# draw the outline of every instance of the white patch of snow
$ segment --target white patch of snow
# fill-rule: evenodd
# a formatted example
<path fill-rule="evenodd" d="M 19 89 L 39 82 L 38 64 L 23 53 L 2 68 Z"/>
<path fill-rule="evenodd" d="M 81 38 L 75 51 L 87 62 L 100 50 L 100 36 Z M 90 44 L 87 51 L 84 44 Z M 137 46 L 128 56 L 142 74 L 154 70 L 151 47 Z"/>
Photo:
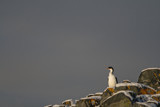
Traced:
<path fill-rule="evenodd" d="M 160 94 L 153 94 L 152 96 L 158 97 L 159 95 L 160 97 Z"/>
<path fill-rule="evenodd" d="M 75 104 L 76 103 L 80 100 L 75 100 Z"/>
<path fill-rule="evenodd" d="M 62 104 L 66 102 L 71 102 L 72 104 L 72 99 L 69 99 L 64 101 L 63 100 Z"/>
<path fill-rule="evenodd" d="M 152 103 L 158 104 L 158 102 L 157 101 L 153 99 L 151 95 L 137 95 L 136 97 L 139 102 L 143 102 Z"/>
<path fill-rule="evenodd" d="M 118 92 L 113 94 L 113 96 L 117 94 L 122 93 L 124 94 L 132 100 L 133 100 L 133 97 L 128 93 L 133 91 L 118 91 Z"/>
<path fill-rule="evenodd" d="M 130 80 L 123 80 L 123 82 L 130 82 Z"/>
<path fill-rule="evenodd" d="M 52 107 L 52 105 L 45 105 L 47 106 L 43 106 L 46 107 Z"/>
<path fill-rule="evenodd" d="M 60 107 L 60 105 L 54 105 L 51 107 Z"/>
<path fill-rule="evenodd" d="M 127 86 L 136 86 L 140 88 L 146 87 L 151 89 L 155 91 L 156 93 L 156 90 L 151 87 L 148 86 L 143 84 L 137 83 L 131 82 L 133 83 L 120 83 L 116 84 L 116 87 Z"/>
<path fill-rule="evenodd" d="M 157 105 L 152 103 L 142 102 L 135 102 L 138 104 L 145 105 L 143 106 L 150 107 L 157 107 Z"/>
<path fill-rule="evenodd" d="M 146 102 L 150 99 L 148 98 L 151 97 L 151 95 L 137 95 L 136 97 L 139 103 L 140 102 Z"/>
<path fill-rule="evenodd" d="M 71 107 L 75 107 L 76 105 L 77 104 L 72 104 Z"/>
<path fill-rule="evenodd" d="M 142 72 L 146 71 L 147 70 L 156 70 L 156 69 L 160 70 L 160 68 L 156 67 L 152 67 L 154 68 L 147 68 L 141 71 Z"/>
<path fill-rule="evenodd" d="M 153 107 L 157 107 L 157 105 L 153 103 L 149 103 L 150 106 Z"/>
<path fill-rule="evenodd" d="M 80 99 L 82 100 L 91 99 L 95 99 L 96 101 L 96 99 L 100 100 L 101 98 L 101 96 L 92 96 L 90 97 L 85 97 Z"/>
<path fill-rule="evenodd" d="M 141 84 L 132 82 L 133 83 L 120 83 L 116 84 L 116 87 L 127 86 L 133 86 L 142 87 Z"/>
<path fill-rule="evenodd" d="M 94 96 L 94 94 L 89 94 L 85 97 L 91 96 Z"/>
<path fill-rule="evenodd" d="M 102 95 L 104 93 L 102 92 L 99 92 L 95 93 L 95 95 Z"/>

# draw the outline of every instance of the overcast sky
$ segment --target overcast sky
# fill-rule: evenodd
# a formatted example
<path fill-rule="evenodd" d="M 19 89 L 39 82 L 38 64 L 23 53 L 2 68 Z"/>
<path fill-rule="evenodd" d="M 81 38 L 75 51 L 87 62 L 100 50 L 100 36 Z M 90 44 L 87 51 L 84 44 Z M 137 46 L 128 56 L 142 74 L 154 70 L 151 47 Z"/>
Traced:
<path fill-rule="evenodd" d="M 91 93 L 102 92 L 107 86 L 108 71 L 104 70 L 104 65 L 113 66 L 115 70 L 115 74 L 120 82 L 127 79 L 136 83 L 141 70 L 150 67 L 160 67 L 160 1 L 150 0 L 151 1 L 145 0 L 138 1 L 134 0 L 114 0 L 110 1 L 88 0 L 47 0 L 29 1 L 1 0 L 0 3 L 0 78 L 0 107 L 42 107 L 49 104 L 58 104 L 67 99 L 78 99 Z"/>

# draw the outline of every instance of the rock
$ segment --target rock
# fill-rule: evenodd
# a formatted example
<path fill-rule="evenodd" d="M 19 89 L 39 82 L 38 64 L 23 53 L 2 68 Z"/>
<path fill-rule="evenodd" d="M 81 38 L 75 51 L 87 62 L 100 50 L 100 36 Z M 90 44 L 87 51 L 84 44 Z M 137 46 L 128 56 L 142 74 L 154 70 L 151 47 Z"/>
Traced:
<path fill-rule="evenodd" d="M 89 107 L 89 105 L 87 101 L 84 100 L 80 100 L 76 102 L 76 106 L 79 107 Z"/>
<path fill-rule="evenodd" d="M 72 99 L 69 99 L 64 101 L 63 100 L 62 104 L 67 106 L 71 106 L 73 103 Z"/>
<path fill-rule="evenodd" d="M 103 92 L 102 97 L 100 103 L 101 105 L 103 101 L 104 103 L 104 99 L 105 100 L 109 97 L 113 95 L 113 92 L 114 90 L 110 88 L 108 88 Z"/>
<path fill-rule="evenodd" d="M 137 95 L 136 98 L 137 103 L 138 102 L 142 102 L 153 103 L 157 105 L 158 105 L 158 101 L 157 101 L 151 97 L 153 96 L 151 95 Z"/>
<path fill-rule="evenodd" d="M 155 94 L 158 92 L 156 90 L 151 87 L 148 86 L 143 84 L 131 82 L 132 83 L 122 83 L 116 84 L 116 86 L 114 90 L 114 92 L 117 92 L 123 90 L 129 90 L 134 92 L 138 95 L 143 94 Z"/>
<path fill-rule="evenodd" d="M 130 91 L 120 91 L 116 93 L 115 93 L 111 96 L 104 100 L 103 101 L 102 103 L 101 101 L 100 107 L 132 107 L 133 104 L 132 104 L 134 100 L 135 94 L 134 96 L 134 92 Z"/>
<path fill-rule="evenodd" d="M 156 94 L 152 95 L 152 98 L 157 101 L 160 102 L 160 94 Z"/>
<path fill-rule="evenodd" d="M 158 107 L 159 106 L 159 102 L 152 98 L 152 95 L 139 95 L 137 96 L 136 97 L 136 104 L 135 102 L 134 107 L 142 107 L 140 106 L 147 107 Z"/>
<path fill-rule="evenodd" d="M 45 105 L 47 106 L 43 106 L 46 107 L 52 107 L 52 105 Z"/>
<path fill-rule="evenodd" d="M 157 105 L 153 103 L 141 102 L 137 102 L 135 103 L 134 103 L 132 107 L 159 107 Z"/>
<path fill-rule="evenodd" d="M 108 88 L 103 92 L 102 97 L 100 103 L 101 103 L 106 99 L 111 96 L 115 93 L 117 92 L 127 90 L 125 91 L 129 90 L 127 91 L 132 91 L 138 95 L 143 94 L 155 94 L 158 92 L 156 90 L 151 87 L 147 86 L 143 84 L 137 83 L 132 83 L 134 82 L 130 83 L 122 83 L 116 84 L 116 85 L 115 89 L 111 88 Z"/>
<path fill-rule="evenodd" d="M 103 93 L 102 92 L 98 92 L 93 95 L 95 96 L 102 96 Z"/>
<path fill-rule="evenodd" d="M 123 80 L 123 83 L 131 83 L 131 81 L 127 80 Z"/>
<path fill-rule="evenodd" d="M 142 70 L 142 71 L 139 77 L 138 82 L 139 83 L 141 83 L 147 85 L 156 89 L 158 89 L 159 86 L 160 88 L 160 68 L 149 68 Z"/>
<path fill-rule="evenodd" d="M 63 105 L 52 105 L 54 106 L 50 106 L 53 107 L 66 107 Z"/>
<path fill-rule="evenodd" d="M 76 103 L 76 107 L 94 107 L 100 105 L 101 96 L 97 96 L 100 94 L 97 94 L 93 95 L 92 96 L 90 95 L 86 97 L 82 98 L 78 101 Z"/>
<path fill-rule="evenodd" d="M 159 102 L 154 99 L 155 97 L 158 101 L 160 97 L 160 95 L 137 95 L 132 91 L 118 91 L 120 92 L 113 93 L 113 95 L 109 97 L 102 102 L 101 103 L 100 107 L 157 107 L 159 106 Z"/>
<path fill-rule="evenodd" d="M 130 91 L 134 91 L 132 92 L 136 93 L 131 96 L 135 98 L 137 96 L 135 95 L 139 95 L 143 94 L 141 95 L 146 94 L 156 94 L 157 91 L 151 87 L 147 86 L 143 84 L 137 83 L 132 83 L 134 82 L 130 83 L 122 83 L 116 84 L 116 85 L 115 89 L 111 88 L 108 88 L 103 92 L 102 97 L 100 103 L 101 104 L 107 99 L 112 96 L 116 93 L 122 91 L 127 91 L 125 92 Z M 134 104 L 137 105 L 142 105 L 140 104 Z"/>

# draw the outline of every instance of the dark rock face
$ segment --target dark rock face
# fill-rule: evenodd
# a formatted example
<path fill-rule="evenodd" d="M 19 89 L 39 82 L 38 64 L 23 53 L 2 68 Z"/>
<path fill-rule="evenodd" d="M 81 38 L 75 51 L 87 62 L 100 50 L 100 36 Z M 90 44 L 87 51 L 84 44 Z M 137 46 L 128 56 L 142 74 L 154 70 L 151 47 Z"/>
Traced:
<path fill-rule="evenodd" d="M 102 96 L 100 103 L 101 104 L 103 104 L 101 103 L 105 101 L 103 100 L 105 100 L 109 97 L 113 95 L 113 92 L 107 88 L 103 93 Z"/>
<path fill-rule="evenodd" d="M 88 96 L 84 98 L 82 98 L 78 101 L 76 103 L 76 107 L 94 107 L 100 105 L 101 95 L 91 95 L 93 96 Z"/>
<path fill-rule="evenodd" d="M 73 104 L 72 99 L 68 99 L 70 100 L 66 100 L 61 103 L 66 106 L 71 106 Z"/>
<path fill-rule="evenodd" d="M 120 91 L 116 93 L 106 99 L 102 102 L 101 103 L 100 107 L 131 107 L 133 102 L 132 103 L 133 99 L 133 95 L 132 97 L 133 93 L 129 91 Z"/>
<path fill-rule="evenodd" d="M 158 89 L 159 86 L 160 88 L 160 69 L 158 68 L 149 68 L 144 70 L 143 70 L 140 75 L 138 81 L 138 83 L 141 83 L 147 85 L 156 89 Z"/>
<path fill-rule="evenodd" d="M 132 91 L 119 91 L 115 93 L 114 92 L 112 96 L 110 96 L 101 102 L 100 107 L 158 107 L 160 106 L 158 100 L 159 102 L 160 95 L 154 94 L 155 95 L 144 94 L 146 95 L 141 94 L 143 95 L 135 95 L 137 94 Z"/>
<path fill-rule="evenodd" d="M 151 87 L 141 84 L 137 83 L 119 83 L 118 85 L 117 83 L 115 89 L 112 89 L 108 88 L 103 92 L 102 97 L 100 103 L 101 105 L 103 101 L 104 103 L 104 100 L 111 96 L 115 93 L 119 92 L 120 91 L 133 91 L 135 94 L 132 95 L 133 99 L 136 95 L 145 94 L 156 94 L 157 91 Z"/>
<path fill-rule="evenodd" d="M 89 102 L 85 100 L 79 100 L 78 102 L 77 100 L 76 107 L 90 107 Z"/>

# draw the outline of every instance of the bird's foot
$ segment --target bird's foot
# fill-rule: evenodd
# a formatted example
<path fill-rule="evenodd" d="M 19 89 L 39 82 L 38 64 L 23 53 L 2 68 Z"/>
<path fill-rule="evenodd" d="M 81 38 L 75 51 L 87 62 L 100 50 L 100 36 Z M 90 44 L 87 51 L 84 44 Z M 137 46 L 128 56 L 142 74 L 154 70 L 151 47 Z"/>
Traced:
<path fill-rule="evenodd" d="M 113 93 L 114 93 L 114 88 L 108 88 L 109 91 Z"/>

